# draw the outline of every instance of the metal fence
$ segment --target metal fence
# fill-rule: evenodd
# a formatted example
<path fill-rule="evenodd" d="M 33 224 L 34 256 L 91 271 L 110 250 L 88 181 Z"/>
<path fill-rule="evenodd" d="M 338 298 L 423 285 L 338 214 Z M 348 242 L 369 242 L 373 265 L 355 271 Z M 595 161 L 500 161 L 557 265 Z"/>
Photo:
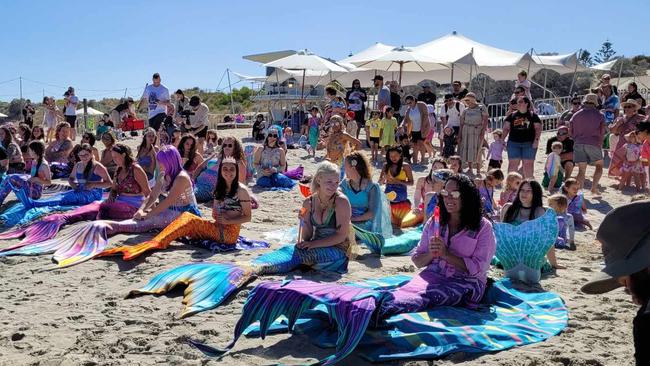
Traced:
<path fill-rule="evenodd" d="M 541 99 L 537 99 L 533 101 L 536 109 L 536 111 L 542 121 L 543 131 L 547 131 L 556 129 L 561 116 L 564 111 L 571 108 L 571 96 Z M 498 129 L 502 129 L 509 107 L 509 102 L 502 103 L 494 103 L 487 106 L 489 118 L 488 126 L 491 130 Z"/>

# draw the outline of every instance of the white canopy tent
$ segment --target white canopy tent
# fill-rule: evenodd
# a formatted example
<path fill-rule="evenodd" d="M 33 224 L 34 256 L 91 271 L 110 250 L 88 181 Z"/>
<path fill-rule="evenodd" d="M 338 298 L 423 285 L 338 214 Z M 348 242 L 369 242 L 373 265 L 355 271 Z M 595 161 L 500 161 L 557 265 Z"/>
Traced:
<path fill-rule="evenodd" d="M 603 63 L 592 66 L 590 69 L 598 71 L 611 71 L 613 67 L 616 63 L 619 60 L 617 59 L 609 61 Z"/>
<path fill-rule="evenodd" d="M 7 118 L 8 116 L 2 113 L 0 113 L 0 118 Z"/>
<path fill-rule="evenodd" d="M 87 107 L 87 115 L 92 116 L 100 116 L 104 115 L 104 112 L 99 111 L 91 107 Z M 75 111 L 76 115 L 83 115 L 84 113 L 84 109 L 82 108 Z"/>
<path fill-rule="evenodd" d="M 588 71 L 589 69 L 583 65 L 578 60 L 578 52 L 564 55 L 545 56 L 533 55 L 533 59 L 534 63 L 531 67 L 531 75 L 541 70 L 547 69 L 548 70 L 552 70 L 561 74 L 566 74 L 576 72 Z"/>

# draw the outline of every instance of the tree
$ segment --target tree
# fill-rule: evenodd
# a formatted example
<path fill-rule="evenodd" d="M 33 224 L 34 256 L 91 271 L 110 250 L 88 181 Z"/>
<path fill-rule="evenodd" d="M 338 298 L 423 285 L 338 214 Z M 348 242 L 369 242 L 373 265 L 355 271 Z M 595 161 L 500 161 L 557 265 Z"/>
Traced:
<path fill-rule="evenodd" d="M 579 61 L 583 64 L 587 66 L 592 66 L 594 65 L 594 61 L 592 56 L 590 52 L 586 50 L 583 50 L 581 54 L 580 53 Z"/>
<path fill-rule="evenodd" d="M 613 43 L 608 40 L 606 40 L 602 45 L 599 51 L 595 54 L 594 59 L 595 63 L 601 63 L 606 62 L 612 60 L 616 52 L 613 48 Z"/>

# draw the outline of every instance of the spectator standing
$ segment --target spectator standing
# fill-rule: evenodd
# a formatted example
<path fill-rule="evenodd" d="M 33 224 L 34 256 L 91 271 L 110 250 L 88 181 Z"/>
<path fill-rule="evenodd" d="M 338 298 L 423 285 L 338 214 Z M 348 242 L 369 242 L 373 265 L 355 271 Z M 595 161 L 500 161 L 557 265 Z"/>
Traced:
<path fill-rule="evenodd" d="M 391 106 L 391 92 L 389 88 L 384 84 L 384 79 L 382 75 L 376 75 L 373 79 L 374 85 L 377 91 L 377 108 L 382 112 L 384 111 L 384 107 Z"/>
<path fill-rule="evenodd" d="M 146 86 L 137 109 L 140 109 L 143 103 L 146 102 L 148 106 L 148 125 L 158 132 L 166 117 L 167 107 L 170 103 L 170 99 L 169 90 L 161 82 L 161 76 L 156 72 L 152 77 L 152 84 Z"/>
<path fill-rule="evenodd" d="M 345 98 L 348 105 L 348 110 L 354 112 L 354 120 L 356 121 L 358 129 L 357 129 L 355 137 L 358 139 L 360 130 L 362 129 L 366 130 L 366 136 L 368 136 L 368 132 L 366 128 L 365 111 L 365 103 L 367 100 L 367 95 L 366 91 L 361 88 L 360 80 L 356 79 L 352 83 L 352 88 L 348 90 Z"/>
<path fill-rule="evenodd" d="M 474 93 L 468 93 L 464 100 L 467 106 L 460 116 L 459 145 L 458 150 L 462 161 L 466 162 L 468 166 L 470 175 L 474 174 L 472 169 L 476 166 L 477 174 L 480 174 L 481 158 L 481 150 L 485 136 L 488 120 L 488 116 L 487 109 L 483 105 L 478 103 Z"/>
<path fill-rule="evenodd" d="M 454 98 L 453 94 L 446 94 L 444 97 L 444 103 L 440 111 L 440 116 L 442 123 L 442 128 L 449 127 L 453 129 L 455 135 L 458 136 L 460 129 L 460 117 L 466 108 L 464 104 Z"/>
<path fill-rule="evenodd" d="M 627 87 L 627 91 L 622 98 L 622 101 L 625 102 L 631 100 L 635 100 L 641 107 L 638 113 L 645 114 L 646 101 L 638 91 L 638 87 L 636 82 L 630 82 Z"/>
<path fill-rule="evenodd" d="M 574 141 L 569 135 L 569 127 L 565 126 L 558 127 L 558 129 L 555 136 L 551 138 L 547 141 L 546 154 L 549 155 L 552 151 L 552 147 L 553 143 L 557 142 L 561 142 L 563 147 L 560 153 L 560 162 L 561 166 L 565 173 L 563 178 L 567 179 L 570 178 L 574 167 Z"/>
<path fill-rule="evenodd" d="M 122 99 L 116 107 L 112 109 L 109 116 L 109 120 L 113 123 L 113 127 L 117 126 L 117 128 L 121 128 L 123 121 L 125 117 L 135 117 L 135 112 L 133 109 L 134 100 L 130 97 L 126 98 L 127 99 Z"/>
<path fill-rule="evenodd" d="M 452 96 L 454 100 L 460 101 L 464 99 L 468 93 L 468 89 L 464 87 L 460 81 L 454 81 L 452 84 Z"/>
<path fill-rule="evenodd" d="M 401 123 L 402 117 L 400 112 L 402 105 L 401 98 L 402 100 L 402 91 L 398 82 L 394 81 L 390 83 L 390 105 L 393 111 L 393 115 L 396 119 L 398 123 Z"/>
<path fill-rule="evenodd" d="M 558 127 L 563 126 L 567 126 L 568 128 L 568 124 L 573 115 L 581 108 L 581 98 L 576 96 L 571 99 L 571 108 L 567 110 L 562 113 L 558 122 Z"/>
<path fill-rule="evenodd" d="M 76 122 L 77 118 L 76 113 L 77 106 L 79 101 L 77 96 L 75 95 L 75 91 L 73 87 L 69 87 L 67 91 L 64 94 L 64 115 L 65 121 L 70 124 L 72 141 L 75 141 L 77 132 L 76 127 Z"/>
<path fill-rule="evenodd" d="M 35 110 L 32 104 L 30 99 L 27 99 L 25 105 L 22 110 L 23 119 L 26 124 L 31 128 L 33 127 L 33 117 L 35 113 Z"/>
<path fill-rule="evenodd" d="M 404 130 L 409 132 L 414 151 L 413 156 L 413 164 L 423 163 L 425 158 L 425 153 L 426 149 L 424 143 L 424 139 L 427 135 L 431 126 L 430 124 L 428 110 L 426 104 L 423 102 L 416 101 L 411 94 L 404 99 L 408 106 L 402 125 L 405 127 Z M 418 162 L 418 153 L 420 155 L 420 159 Z"/>
<path fill-rule="evenodd" d="M 602 175 L 604 160 L 603 162 L 602 143 L 606 129 L 604 116 L 597 110 L 598 102 L 598 95 L 591 93 L 584 96 L 582 108 L 574 114 L 570 121 L 569 132 L 574 141 L 574 160 L 578 167 L 578 173 L 577 180 L 579 187 L 583 187 L 584 183 L 587 165 L 595 165 L 591 191 L 594 194 L 598 194 L 598 183 Z"/>
<path fill-rule="evenodd" d="M 436 94 L 432 92 L 431 85 L 429 84 L 424 84 L 423 87 L 423 92 L 418 95 L 417 97 L 417 101 L 420 101 L 425 103 L 426 104 L 435 105 L 435 103 L 437 99 Z"/>
<path fill-rule="evenodd" d="M 520 162 L 522 165 L 524 178 L 531 179 L 534 177 L 534 161 L 542 130 L 542 126 L 541 121 L 538 115 L 534 113 L 531 100 L 525 96 L 517 97 L 517 111 L 506 117 L 503 129 L 504 136 L 504 140 L 509 136 L 507 143 L 507 150 L 509 163 L 508 172 L 518 171 Z"/>
<path fill-rule="evenodd" d="M 201 96 L 195 95 L 190 98 L 189 105 L 190 112 L 189 119 L 189 124 L 185 124 L 185 130 L 197 138 L 197 149 L 199 154 L 203 154 L 205 139 L 207 134 L 209 121 L 208 117 L 209 111 L 208 105 L 201 101 Z"/>

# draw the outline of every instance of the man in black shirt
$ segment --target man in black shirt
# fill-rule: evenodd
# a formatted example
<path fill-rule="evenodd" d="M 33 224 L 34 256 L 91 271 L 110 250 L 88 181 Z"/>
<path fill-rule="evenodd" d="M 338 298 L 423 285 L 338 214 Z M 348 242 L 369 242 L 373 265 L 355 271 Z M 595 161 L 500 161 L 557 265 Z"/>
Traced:
<path fill-rule="evenodd" d="M 423 86 L 423 92 L 418 95 L 417 97 L 417 101 L 421 101 L 425 103 L 426 104 L 435 105 L 436 100 L 437 98 L 435 94 L 431 91 L 431 87 L 428 83 Z"/>
<path fill-rule="evenodd" d="M 650 201 L 639 201 L 619 207 L 611 211 L 606 215 L 597 231 L 596 239 L 601 243 L 605 266 L 599 274 L 581 288 L 583 292 L 589 294 L 602 294 L 623 286 L 631 296 L 634 303 L 641 306 L 633 321 L 633 337 L 635 349 L 636 366 L 642 366 L 650 365 L 650 304 L 650 234 L 650 221 L 646 219 L 650 208 Z"/>
<path fill-rule="evenodd" d="M 467 89 L 462 87 L 462 83 L 459 81 L 455 81 L 452 83 L 452 87 L 453 91 L 452 94 L 453 98 L 459 101 L 462 101 L 465 97 L 467 95 L 468 91 Z"/>
<path fill-rule="evenodd" d="M 398 122 L 398 124 L 401 123 L 402 118 L 400 114 L 401 105 L 402 105 L 401 101 L 401 97 L 400 93 L 402 92 L 398 83 L 394 81 L 390 84 L 390 103 L 392 108 L 394 112 L 393 116 L 395 117 Z"/>
<path fill-rule="evenodd" d="M 24 123 L 28 124 L 30 128 L 33 127 L 33 117 L 35 113 L 35 110 L 30 100 L 28 98 L 25 105 L 22 110 L 23 120 L 24 118 Z"/>
<path fill-rule="evenodd" d="M 567 126 L 561 126 L 558 130 L 555 137 L 550 138 L 547 142 L 546 150 L 546 154 L 549 155 L 552 151 L 552 144 L 558 141 L 562 143 L 563 147 L 562 151 L 560 154 L 561 164 L 565 172 L 564 175 L 565 179 L 570 178 L 572 171 L 574 167 L 573 155 L 574 147 L 574 141 L 570 138 L 569 134 L 569 130 Z"/>

